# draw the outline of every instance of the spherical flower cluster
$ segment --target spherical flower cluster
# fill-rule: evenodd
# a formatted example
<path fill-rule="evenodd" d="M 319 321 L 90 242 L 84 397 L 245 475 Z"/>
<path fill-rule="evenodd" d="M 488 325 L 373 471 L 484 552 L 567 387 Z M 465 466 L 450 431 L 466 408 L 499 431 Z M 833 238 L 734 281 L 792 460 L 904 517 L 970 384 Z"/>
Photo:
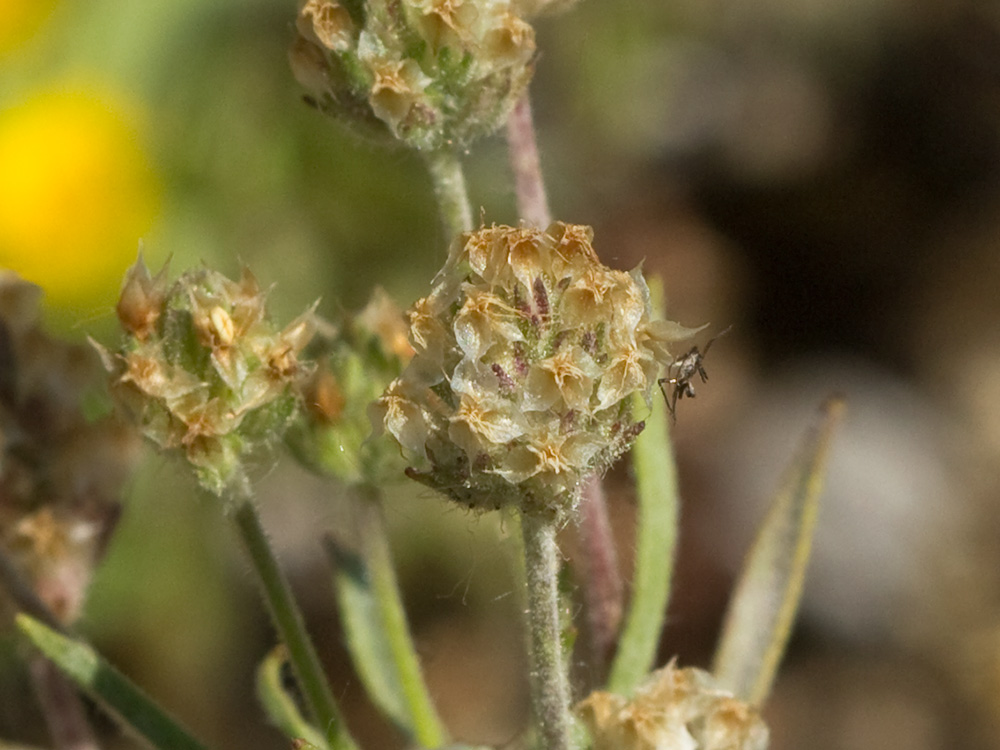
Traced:
<path fill-rule="evenodd" d="M 84 404 L 93 400 L 103 383 L 101 364 L 90 348 L 51 339 L 38 324 L 40 289 L 8 271 L 0 271 L 0 492 L 0 545 L 41 599 L 63 623 L 71 623 L 79 616 L 89 581 L 117 519 L 121 489 L 138 456 L 139 435 L 111 417 L 96 418 L 85 413 Z"/>
<path fill-rule="evenodd" d="M 510 0 L 376 0 L 358 1 L 308 0 L 300 11 L 297 25 L 298 35 L 290 54 L 293 71 L 317 107 L 376 136 L 390 135 L 420 149 L 460 146 L 498 129 L 530 79 L 535 46 L 533 29 L 517 15 Z"/>
<path fill-rule="evenodd" d="M 280 331 L 270 323 L 266 315 L 265 296 L 254 277 L 245 268 L 238 282 L 209 269 L 188 272 L 171 285 L 164 269 L 152 278 L 141 259 L 128 272 L 117 308 L 118 317 L 129 338 L 118 356 L 104 352 L 105 363 L 113 375 L 113 392 L 140 425 L 145 435 L 161 447 L 181 449 L 205 487 L 218 494 L 245 490 L 247 480 L 243 460 L 249 451 L 279 436 L 297 409 L 296 384 L 304 370 L 296 357 L 314 335 L 314 321 L 311 309 Z"/>
<path fill-rule="evenodd" d="M 638 270 L 628 273 L 604 267 L 594 252 L 590 227 L 555 223 L 544 231 L 526 227 L 492 226 L 458 237 L 429 297 L 419 300 L 409 312 L 414 359 L 376 404 L 375 418 L 394 436 L 414 464 L 409 475 L 473 508 L 519 507 L 522 511 L 560 520 L 574 506 L 579 483 L 591 472 L 602 472 L 628 449 L 644 425 L 632 416 L 637 396 L 648 401 L 660 370 L 672 361 L 668 345 L 693 333 L 670 321 L 651 319 L 647 286 Z"/>
<path fill-rule="evenodd" d="M 652 674 L 631 699 L 604 692 L 594 692 L 577 706 L 577 712 L 590 731 L 594 750 L 766 750 L 769 738 L 768 729 L 755 709 L 716 687 L 710 674 L 694 668 L 677 669 L 672 664 Z"/>

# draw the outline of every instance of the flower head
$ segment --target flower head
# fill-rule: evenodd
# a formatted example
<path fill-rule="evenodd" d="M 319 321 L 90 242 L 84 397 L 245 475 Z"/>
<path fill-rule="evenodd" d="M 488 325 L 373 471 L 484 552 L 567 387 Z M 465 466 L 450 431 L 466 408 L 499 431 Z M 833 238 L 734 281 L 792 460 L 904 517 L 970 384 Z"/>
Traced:
<path fill-rule="evenodd" d="M 373 135 L 398 139 L 420 150 L 463 145 L 498 128 L 531 78 L 534 45 L 534 30 L 517 15 L 511 0 L 369 0 L 349 3 L 332 0 L 309 0 L 302 6 L 297 23 L 298 35 L 290 54 L 293 71 L 317 107 Z"/>
<path fill-rule="evenodd" d="M 652 674 L 631 699 L 604 692 L 594 692 L 575 708 L 592 735 L 594 750 L 766 750 L 769 735 L 767 728 L 756 710 L 716 687 L 709 673 L 694 668 L 678 669 L 672 664 Z"/>
<path fill-rule="evenodd" d="M 627 450 L 644 425 L 633 416 L 636 397 L 648 401 L 660 369 L 672 362 L 667 345 L 692 333 L 676 324 L 665 327 L 651 319 L 648 292 L 640 272 L 620 272 L 602 266 L 592 245 L 592 231 L 587 227 L 555 223 L 544 231 L 526 227 L 491 226 L 463 235 L 456 241 L 430 295 L 416 303 L 409 313 L 414 358 L 374 407 L 375 420 L 396 438 L 413 465 L 408 474 L 469 506 L 483 509 L 511 506 L 559 520 L 575 505 L 578 485 L 588 473 L 604 471 Z"/>
<path fill-rule="evenodd" d="M 272 325 L 267 316 L 264 291 L 246 268 L 237 282 L 209 269 L 188 272 L 171 284 L 165 270 L 151 277 L 141 258 L 127 273 L 117 310 L 128 339 L 118 356 L 101 350 L 113 378 L 113 391 L 149 438 L 161 447 L 180 450 L 194 467 L 202 484 L 215 493 L 245 486 L 244 458 L 254 447 L 270 441 L 281 433 L 298 407 L 294 386 L 306 372 L 297 357 L 313 336 L 316 323 L 311 309 L 281 330 Z"/>

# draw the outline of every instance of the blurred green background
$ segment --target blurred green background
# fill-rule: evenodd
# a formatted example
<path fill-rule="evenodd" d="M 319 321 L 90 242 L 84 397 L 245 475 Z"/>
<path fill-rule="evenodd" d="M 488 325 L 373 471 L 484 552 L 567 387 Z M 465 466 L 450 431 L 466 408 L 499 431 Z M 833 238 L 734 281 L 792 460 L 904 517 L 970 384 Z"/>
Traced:
<path fill-rule="evenodd" d="M 595 225 L 596 246 L 609 266 L 645 268 L 664 277 L 671 316 L 688 325 L 734 326 L 711 350 L 709 383 L 681 409 L 675 430 L 685 501 L 679 580 L 660 657 L 706 665 L 734 570 L 798 432 L 828 391 L 846 391 L 850 414 L 835 455 L 801 626 L 769 710 L 774 749 L 1000 748 L 1000 294 L 1000 11 L 994 2 L 927 0 L 638 1 L 626 5 L 586 0 L 565 16 L 539 21 L 534 104 L 553 211 L 563 220 Z M 113 311 L 120 280 L 142 240 L 148 263 L 182 269 L 206 263 L 232 275 L 245 262 L 272 292 L 272 311 L 286 321 L 318 297 L 327 316 L 360 307 L 379 283 L 403 305 L 425 292 L 447 246 L 420 159 L 360 143 L 304 105 L 285 61 L 296 9 L 292 0 L 1 1 L 0 6 L 0 262 L 47 288 L 50 325 L 66 337 L 115 341 Z M 274 639 L 219 511 L 169 462 L 152 455 L 130 489 L 124 519 L 93 591 L 83 630 L 117 663 L 217 747 L 282 747 L 253 704 L 252 670 Z M 502 519 L 469 516 L 420 490 L 394 488 L 388 510 L 409 608 L 435 696 L 457 739 L 503 744 L 515 738 L 526 711 L 521 646 Z M 345 660 L 316 531 L 337 525 L 343 503 L 292 466 L 280 464 L 263 478 L 265 520 L 297 584 L 335 684 L 366 747 L 400 748 L 400 740 L 367 706 Z M 478 144 L 466 159 L 473 204 L 489 223 L 516 221 L 502 137 Z M 0 738 L 46 744 L 13 643 L 5 639 L 0 668 Z M 628 570 L 634 507 L 625 468 L 608 478 L 624 570 Z M 110 744 L 127 744 L 104 719 L 97 719 Z"/>

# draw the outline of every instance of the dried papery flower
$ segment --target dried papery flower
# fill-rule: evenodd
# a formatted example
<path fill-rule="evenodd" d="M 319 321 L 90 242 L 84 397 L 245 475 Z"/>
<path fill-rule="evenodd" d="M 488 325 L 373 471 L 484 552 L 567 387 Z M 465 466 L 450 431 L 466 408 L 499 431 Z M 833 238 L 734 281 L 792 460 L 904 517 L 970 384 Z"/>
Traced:
<path fill-rule="evenodd" d="M 766 750 L 769 737 L 768 729 L 755 709 L 716 687 L 710 674 L 695 668 L 678 669 L 672 664 L 653 673 L 630 700 L 607 692 L 594 692 L 576 706 L 576 711 L 589 730 L 593 741 L 593 750 L 747 750 Z"/>
<path fill-rule="evenodd" d="M 88 419 L 83 406 L 93 401 L 104 382 L 99 358 L 87 347 L 60 342 L 49 337 L 38 325 L 38 306 L 42 291 L 10 271 L 0 271 L 0 545 L 41 598 L 61 621 L 69 623 L 78 618 L 92 573 L 104 550 L 109 535 L 119 515 L 121 489 L 138 456 L 139 435 L 111 417 Z"/>
<path fill-rule="evenodd" d="M 401 476 L 403 468 L 398 451 L 391 441 L 372 438 L 368 407 L 400 373 L 414 352 L 407 340 L 407 327 L 403 312 L 382 289 L 376 289 L 367 306 L 356 316 L 346 316 L 339 327 L 330 326 L 328 331 L 322 331 L 308 351 L 309 356 L 318 362 L 318 367 L 302 384 L 304 410 L 287 436 L 293 452 L 310 468 L 350 483 L 380 484 L 393 477 Z"/>
<path fill-rule="evenodd" d="M 510 506 L 558 521 L 574 506 L 581 481 L 590 473 L 604 471 L 629 447 L 644 425 L 632 415 L 637 398 L 648 402 L 660 370 L 671 362 L 668 345 L 694 332 L 679 325 L 651 320 L 648 290 L 638 269 L 628 273 L 604 267 L 594 252 L 590 227 L 554 223 L 545 231 L 527 227 L 491 226 L 458 237 L 430 295 L 415 304 L 409 314 L 415 356 L 401 377 L 395 380 L 375 406 L 373 418 L 395 437 L 413 464 L 409 475 L 472 508 L 489 509 Z"/>
<path fill-rule="evenodd" d="M 535 48 L 533 29 L 519 17 L 511 0 L 373 0 L 339 3 L 334 0 L 308 0 L 301 8 L 297 24 L 297 36 L 289 56 L 294 73 L 318 108 L 376 137 L 398 139 L 418 149 L 462 146 L 499 128 L 530 79 Z"/>
<path fill-rule="evenodd" d="M 311 309 L 281 330 L 275 327 L 267 317 L 264 292 L 246 268 L 237 282 L 207 268 L 187 273 L 171 284 L 164 271 L 151 278 L 141 258 L 128 272 L 117 309 L 128 338 L 117 355 L 101 350 L 113 380 L 112 391 L 149 439 L 162 448 L 179 449 L 193 466 L 202 485 L 218 494 L 246 489 L 245 457 L 254 449 L 279 437 L 297 409 L 296 385 L 306 373 L 297 356 L 312 338 L 316 326 Z"/>

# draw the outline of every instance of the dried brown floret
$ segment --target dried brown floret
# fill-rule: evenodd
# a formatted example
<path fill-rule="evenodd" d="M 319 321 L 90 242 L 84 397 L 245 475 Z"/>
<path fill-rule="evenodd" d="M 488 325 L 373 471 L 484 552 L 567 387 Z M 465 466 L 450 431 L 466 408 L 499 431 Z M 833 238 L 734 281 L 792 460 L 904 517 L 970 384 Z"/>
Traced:
<path fill-rule="evenodd" d="M 300 11 L 296 25 L 298 33 L 290 54 L 293 71 L 315 105 L 341 120 L 357 126 L 363 133 L 400 140 L 418 150 L 460 147 L 499 128 L 530 80 L 535 47 L 534 29 L 515 12 L 511 0 L 408 0 L 400 2 L 369 0 L 353 18 L 346 7 L 332 0 L 308 0 Z"/>
<path fill-rule="evenodd" d="M 766 750 L 769 734 L 766 726 L 756 710 L 716 687 L 709 673 L 693 668 L 679 669 L 672 664 L 653 673 L 630 700 L 607 692 L 594 692 L 576 706 L 576 711 L 591 733 L 594 750 L 662 750 L 666 748 L 682 750 Z"/>

